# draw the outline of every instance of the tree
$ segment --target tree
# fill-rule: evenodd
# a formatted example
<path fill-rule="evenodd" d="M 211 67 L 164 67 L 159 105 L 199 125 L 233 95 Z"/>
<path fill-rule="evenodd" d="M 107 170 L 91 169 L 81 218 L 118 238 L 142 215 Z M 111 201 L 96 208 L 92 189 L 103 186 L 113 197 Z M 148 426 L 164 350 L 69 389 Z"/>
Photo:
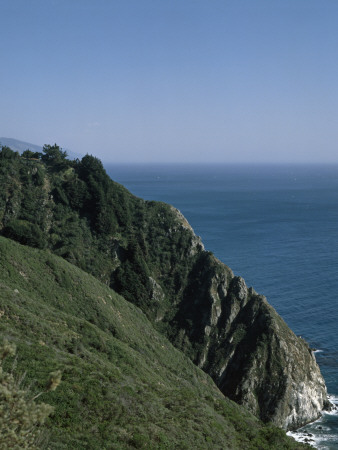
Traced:
<path fill-rule="evenodd" d="M 24 158 L 31 159 L 39 159 L 41 157 L 41 153 L 37 152 L 34 152 L 28 149 L 24 151 L 21 156 Z"/>
<path fill-rule="evenodd" d="M 66 151 L 63 151 L 56 143 L 53 145 L 44 145 L 43 149 L 43 153 L 44 153 L 41 158 L 44 162 L 49 163 L 60 163 L 66 160 L 67 155 L 68 156 Z"/>
<path fill-rule="evenodd" d="M 19 153 L 17 152 L 15 152 L 8 147 L 6 146 L 1 146 L 0 144 L 1 149 L 0 154 L 0 159 L 15 159 L 19 157 Z"/>

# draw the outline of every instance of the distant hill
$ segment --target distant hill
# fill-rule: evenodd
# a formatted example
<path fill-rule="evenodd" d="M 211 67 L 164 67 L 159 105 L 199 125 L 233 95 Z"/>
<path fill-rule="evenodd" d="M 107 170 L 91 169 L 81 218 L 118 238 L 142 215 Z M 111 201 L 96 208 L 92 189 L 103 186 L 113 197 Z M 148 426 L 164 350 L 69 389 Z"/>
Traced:
<path fill-rule="evenodd" d="M 41 146 L 27 142 L 12 138 L 0 137 L 0 145 L 8 146 L 10 148 L 14 151 L 16 151 L 20 153 L 20 154 L 24 151 L 28 149 L 35 152 L 42 152 L 43 150 L 43 146 Z M 68 149 L 62 149 L 66 151 L 70 159 L 82 158 L 84 155 L 80 153 L 74 152 Z M 50 144 L 54 144 L 51 142 L 47 143 Z"/>
<path fill-rule="evenodd" d="M 43 147 L 41 146 L 22 141 L 12 138 L 0 137 L 0 144 L 3 145 L 10 147 L 12 150 L 17 151 L 20 153 L 28 149 L 35 152 L 42 152 Z"/>

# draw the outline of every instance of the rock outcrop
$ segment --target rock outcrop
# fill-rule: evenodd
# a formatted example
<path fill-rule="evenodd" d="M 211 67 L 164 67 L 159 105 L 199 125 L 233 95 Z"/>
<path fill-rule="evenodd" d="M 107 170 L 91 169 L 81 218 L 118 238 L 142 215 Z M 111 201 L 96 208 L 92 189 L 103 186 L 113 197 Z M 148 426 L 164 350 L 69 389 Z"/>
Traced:
<path fill-rule="evenodd" d="M 193 355 L 194 362 L 211 376 L 224 394 L 240 404 L 244 405 L 259 418 L 266 422 L 270 421 L 286 430 L 295 429 L 320 417 L 322 409 L 330 409 L 325 383 L 312 351 L 304 340 L 294 334 L 265 298 L 246 286 L 243 278 L 234 276 L 231 270 L 212 255 L 203 252 L 195 274 L 198 279 L 192 278 L 185 292 L 186 297 L 176 315 L 180 330 L 178 334 L 180 338 L 176 344 L 185 351 Z"/>

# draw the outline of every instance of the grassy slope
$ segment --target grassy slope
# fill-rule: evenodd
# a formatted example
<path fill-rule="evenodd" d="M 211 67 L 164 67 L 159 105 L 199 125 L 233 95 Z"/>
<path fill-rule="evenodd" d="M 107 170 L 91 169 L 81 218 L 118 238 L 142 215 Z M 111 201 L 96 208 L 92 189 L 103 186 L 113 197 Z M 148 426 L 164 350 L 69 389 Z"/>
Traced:
<path fill-rule="evenodd" d="M 22 246 L 0 236 L 0 334 L 18 345 L 17 374 L 26 373 L 25 383 L 35 380 L 31 388 L 34 395 L 42 389 L 50 371 L 62 369 L 63 380 L 57 391 L 41 395 L 39 400 L 55 405 L 55 415 L 49 420 L 50 448 L 87 448 L 94 449 L 123 448 L 208 448 L 212 449 L 239 448 L 304 448 L 285 436 L 284 432 L 273 427 L 265 426 L 242 408 L 223 397 L 210 378 L 195 366 L 160 334 L 156 332 L 141 311 L 94 278 L 72 265 L 48 252 Z"/>

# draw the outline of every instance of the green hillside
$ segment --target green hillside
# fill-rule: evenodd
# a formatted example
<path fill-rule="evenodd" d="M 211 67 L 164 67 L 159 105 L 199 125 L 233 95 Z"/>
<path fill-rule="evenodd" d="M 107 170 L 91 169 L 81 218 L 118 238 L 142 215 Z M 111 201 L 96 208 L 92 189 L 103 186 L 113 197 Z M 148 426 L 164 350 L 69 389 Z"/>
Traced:
<path fill-rule="evenodd" d="M 49 442 L 48 447 L 52 449 L 106 449 L 131 448 L 178 449 L 295 448 L 303 448 L 302 444 L 297 444 L 280 429 L 265 425 L 245 410 L 223 396 L 211 379 L 156 331 L 142 312 L 92 276 L 45 250 L 32 249 L 0 236 L 0 324 L 2 336 L 18 346 L 15 372 L 18 376 L 27 373 L 23 381 L 33 396 L 42 391 L 50 371 L 62 370 L 62 381 L 57 390 L 42 395 L 35 401 L 49 403 L 55 407 L 55 412 L 48 420 Z M 13 362 L 8 358 L 7 369 L 11 369 Z"/>

